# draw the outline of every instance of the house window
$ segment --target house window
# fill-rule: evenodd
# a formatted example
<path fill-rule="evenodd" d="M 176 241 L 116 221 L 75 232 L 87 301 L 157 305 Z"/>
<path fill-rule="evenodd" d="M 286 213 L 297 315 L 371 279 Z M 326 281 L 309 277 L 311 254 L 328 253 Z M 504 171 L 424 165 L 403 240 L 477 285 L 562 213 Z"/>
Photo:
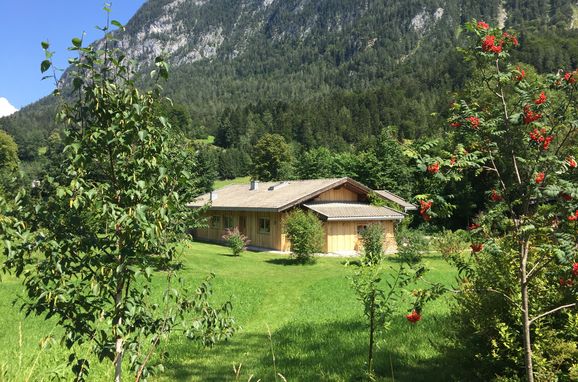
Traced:
<path fill-rule="evenodd" d="M 268 218 L 259 218 L 259 233 L 264 234 L 266 234 L 270 233 L 270 219 Z"/>
<path fill-rule="evenodd" d="M 366 229 L 367 229 L 367 225 L 358 225 L 357 228 L 357 235 L 361 236 Z"/>
<path fill-rule="evenodd" d="M 234 223 L 234 218 L 231 216 L 224 216 L 223 219 L 223 228 L 226 229 L 230 229 L 234 228 L 235 224 Z"/>
<path fill-rule="evenodd" d="M 210 221 L 210 228 L 215 229 L 220 229 L 221 227 L 221 217 L 219 216 L 211 216 Z"/>

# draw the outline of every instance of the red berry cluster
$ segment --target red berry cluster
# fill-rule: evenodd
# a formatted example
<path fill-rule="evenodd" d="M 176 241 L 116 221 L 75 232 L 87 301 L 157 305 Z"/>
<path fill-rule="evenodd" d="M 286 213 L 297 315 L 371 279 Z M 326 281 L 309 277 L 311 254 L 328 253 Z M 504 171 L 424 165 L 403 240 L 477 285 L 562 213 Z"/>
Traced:
<path fill-rule="evenodd" d="M 471 224 L 466 228 L 470 231 L 475 230 L 481 227 L 480 226 L 480 225 L 476 223 L 471 223 L 473 224 Z"/>
<path fill-rule="evenodd" d="M 578 277 L 578 263 L 573 263 L 571 272 L 572 274 L 569 279 L 565 279 L 562 277 L 559 278 L 559 282 L 560 286 L 565 286 L 570 287 L 574 285 L 574 280 L 573 280 L 577 275 Z"/>
<path fill-rule="evenodd" d="M 519 44 L 519 42 L 516 36 L 508 33 L 506 32 L 505 31 L 502 35 L 503 38 L 510 41 L 514 46 L 518 46 Z M 502 45 L 503 43 L 503 41 L 505 40 L 501 40 Z"/>
<path fill-rule="evenodd" d="M 538 98 L 533 102 L 537 105 L 540 105 L 546 102 L 547 98 L 544 92 L 541 92 L 541 93 Z"/>
<path fill-rule="evenodd" d="M 471 128 L 474 129 L 478 129 L 480 124 L 480 120 L 479 118 L 474 116 L 471 116 L 466 118 L 466 119 L 469 123 Z"/>
<path fill-rule="evenodd" d="M 517 66 L 515 75 L 515 79 L 519 82 L 523 80 L 525 78 L 526 74 L 524 70 L 519 66 Z"/>
<path fill-rule="evenodd" d="M 421 319 L 421 317 L 420 313 L 416 310 L 414 308 L 411 313 L 405 316 L 408 321 L 412 323 L 415 323 Z"/>
<path fill-rule="evenodd" d="M 535 112 L 531 109 L 530 105 L 526 105 L 525 107 L 524 105 L 524 114 L 523 118 L 524 124 L 529 124 L 542 118 L 542 114 Z"/>
<path fill-rule="evenodd" d="M 578 221 L 578 210 L 576 210 L 574 214 L 567 217 L 568 221 Z"/>
<path fill-rule="evenodd" d="M 438 162 L 435 162 L 427 167 L 427 171 L 430 173 L 435 174 L 439 172 L 440 166 Z"/>
<path fill-rule="evenodd" d="M 431 200 L 426 202 L 426 201 L 421 200 L 420 203 L 420 207 L 419 212 L 422 217 L 425 221 L 427 221 L 431 220 L 431 216 L 428 213 L 428 212 L 431 208 L 433 202 Z"/>
<path fill-rule="evenodd" d="M 492 190 L 490 197 L 490 199 L 494 202 L 498 202 L 502 200 L 503 200 L 503 198 L 496 190 Z"/>
<path fill-rule="evenodd" d="M 545 177 L 545 173 L 544 172 L 540 172 L 536 174 L 534 179 L 536 184 L 540 184 L 544 181 Z"/>
<path fill-rule="evenodd" d="M 510 43 L 514 46 L 518 46 L 519 42 L 516 36 L 506 32 L 503 32 L 501 37 L 498 41 L 496 36 L 489 34 L 483 37 L 481 47 L 484 52 L 490 52 L 496 54 L 498 54 L 502 52 L 504 44 Z M 477 29 L 486 31 L 490 29 L 490 25 L 480 20 L 476 25 Z"/>
<path fill-rule="evenodd" d="M 477 253 L 483 250 L 483 244 L 481 243 L 474 243 L 470 246 L 471 248 L 473 253 Z"/>
<path fill-rule="evenodd" d="M 540 146 L 541 146 L 543 150 L 548 150 L 549 147 L 554 138 L 554 135 L 547 135 L 547 129 L 543 128 L 539 130 L 536 127 L 534 130 L 529 133 L 530 137 L 531 140 L 535 142 Z"/>
<path fill-rule="evenodd" d="M 482 42 L 482 50 L 486 52 L 491 52 L 497 54 L 502 52 L 502 50 L 503 40 L 500 40 L 496 46 L 496 37 L 492 35 L 487 35 Z"/>
<path fill-rule="evenodd" d="M 479 21 L 477 24 L 477 27 L 478 29 L 487 30 L 489 29 L 489 24 L 483 21 Z"/>

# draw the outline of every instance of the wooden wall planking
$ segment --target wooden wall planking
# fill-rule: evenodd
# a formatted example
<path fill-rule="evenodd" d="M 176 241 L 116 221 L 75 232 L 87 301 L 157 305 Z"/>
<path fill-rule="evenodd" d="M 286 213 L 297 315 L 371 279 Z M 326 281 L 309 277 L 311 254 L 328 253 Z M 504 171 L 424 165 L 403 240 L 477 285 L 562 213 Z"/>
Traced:
<path fill-rule="evenodd" d="M 325 222 L 326 240 L 325 252 L 353 251 L 361 251 L 362 247 L 361 240 L 357 233 L 357 227 L 361 225 L 368 225 L 374 223 L 382 224 L 384 231 L 384 251 L 388 253 L 396 252 L 397 248 L 394 232 L 394 221 L 383 221 L 379 222 L 373 221 L 351 221 L 341 222 L 338 221 L 334 222 Z"/>
<path fill-rule="evenodd" d="M 204 216 L 207 220 L 209 227 L 195 230 L 194 237 L 202 240 L 217 241 L 223 241 L 222 237 L 225 233 L 224 221 L 226 217 L 231 217 L 233 221 L 233 227 L 238 226 L 240 222 L 239 217 L 245 217 L 246 223 L 244 230 L 240 226 L 240 229 L 251 241 L 250 245 L 258 247 L 280 250 L 288 250 L 289 244 L 282 231 L 282 221 L 283 213 L 267 212 L 241 211 L 208 211 Z M 260 218 L 267 218 L 270 222 L 270 233 L 261 233 L 259 229 Z M 220 216 L 220 222 L 219 226 L 215 228 L 211 227 L 211 216 Z"/>
<path fill-rule="evenodd" d="M 320 195 L 313 200 L 317 201 L 359 201 L 359 196 L 358 194 L 347 189 L 343 187 L 340 188 L 332 189 L 325 192 Z"/>

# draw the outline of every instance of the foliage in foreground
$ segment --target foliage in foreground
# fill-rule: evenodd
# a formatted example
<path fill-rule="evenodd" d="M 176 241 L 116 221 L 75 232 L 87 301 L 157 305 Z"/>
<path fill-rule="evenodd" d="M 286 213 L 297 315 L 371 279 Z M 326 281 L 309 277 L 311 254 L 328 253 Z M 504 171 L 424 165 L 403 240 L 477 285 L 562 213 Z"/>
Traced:
<path fill-rule="evenodd" d="M 28 190 L 22 189 L 12 204 L 0 203 L 7 211 L 0 223 L 0 235 L 5 241 L 3 269 L 22 278 L 25 290 L 22 307 L 26 313 L 56 319 L 63 330 L 62 341 L 70 352 L 68 361 L 77 380 L 85 380 L 90 373 L 90 361 L 80 355 L 80 346 L 89 345 L 99 361 L 109 360 L 114 364 L 115 381 L 121 381 L 123 364 L 127 363 L 136 380 L 144 379 L 154 371 L 162 370 L 162 364 L 148 365 L 159 344 L 175 331 L 208 346 L 232 334 L 233 323 L 229 315 L 232 306 L 228 302 L 217 308 L 211 306 L 208 299 L 211 294 L 210 276 L 195 290 L 181 282 L 176 273 L 177 243 L 198 220 L 197 213 L 185 206 L 197 193 L 191 170 L 195 165 L 178 147 L 178 138 L 171 136 L 171 126 L 159 113 L 160 87 L 147 91 L 138 91 L 133 81 L 134 72 L 121 51 L 109 48 L 112 44 L 108 26 L 104 29 L 107 43 L 103 51 L 83 47 L 81 39 L 73 38 L 71 50 L 78 53 L 78 58 L 71 60 L 73 69 L 70 74 L 74 102 L 63 105 L 57 118 L 66 125 L 62 173 L 58 178 L 44 177 L 38 187 Z M 154 269 L 163 269 L 166 276 L 162 302 L 155 301 L 151 285 Z M 48 43 L 41 43 L 47 57 L 40 67 L 45 72 L 52 66 Z M 167 77 L 167 66 L 162 59 L 156 59 L 157 77 Z"/>
<path fill-rule="evenodd" d="M 578 71 L 559 71 L 555 75 L 541 76 L 532 74 L 529 69 L 509 63 L 510 53 L 519 43 L 517 37 L 480 21 L 467 23 L 467 31 L 471 39 L 470 47 L 464 51 L 467 60 L 475 63 L 475 74 L 461 100 L 453 105 L 448 123 L 455 129 L 454 139 L 457 144 L 449 151 L 432 154 L 435 143 L 428 143 L 427 153 L 419 158 L 420 167 L 432 177 L 444 182 L 461 178 L 466 170 L 473 169 L 491 179 L 494 188 L 485 196 L 491 205 L 471 226 L 471 255 L 465 259 L 458 256 L 453 258 L 460 269 L 463 293 L 458 299 L 463 334 L 468 333 L 466 350 L 476 349 L 475 356 L 480 363 L 477 370 L 484 379 L 499 377 L 519 379 L 524 378 L 528 381 L 563 379 L 576 372 L 574 365 L 578 362 L 576 327 L 577 314 L 571 309 L 577 307 L 575 278 L 578 274 L 577 232 L 578 208 L 576 201 L 578 194 L 576 151 L 578 143 L 578 110 L 577 93 Z M 440 195 L 422 195 L 420 212 L 425 221 L 445 210 Z"/>

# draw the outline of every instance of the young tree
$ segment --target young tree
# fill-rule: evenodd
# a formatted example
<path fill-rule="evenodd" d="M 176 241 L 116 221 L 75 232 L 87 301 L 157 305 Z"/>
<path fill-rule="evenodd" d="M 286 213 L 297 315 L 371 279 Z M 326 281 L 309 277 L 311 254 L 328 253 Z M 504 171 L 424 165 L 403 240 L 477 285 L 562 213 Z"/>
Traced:
<path fill-rule="evenodd" d="M 431 283 L 429 288 L 409 290 L 411 284 L 423 277 L 426 270 L 421 264 L 410 264 L 402 261 L 395 267 L 386 265 L 383 253 L 383 227 L 379 224 L 370 224 L 362 234 L 364 254 L 359 266 L 355 270 L 351 278 L 353 288 L 358 298 L 364 304 L 364 313 L 368 321 L 368 344 L 367 375 L 369 380 L 375 380 L 374 360 L 375 344 L 375 338 L 377 334 L 387 331 L 391 319 L 403 304 L 408 304 L 407 300 L 409 295 L 413 300 L 411 312 L 405 316 L 412 325 L 420 320 L 422 308 L 425 303 L 437 297 L 444 291 L 444 287 L 439 284 Z"/>
<path fill-rule="evenodd" d="M 535 376 L 533 340 L 546 330 L 558 336 L 564 336 L 566 330 L 559 328 L 573 328 L 573 315 L 561 316 L 562 311 L 576 306 L 576 295 L 572 280 L 578 274 L 576 222 L 578 214 L 575 199 L 578 195 L 575 158 L 578 135 L 576 88 L 578 71 L 570 72 L 560 71 L 556 74 L 544 77 L 530 74 L 528 69 L 508 63 L 509 51 L 519 43 L 516 36 L 476 21 L 466 24 L 473 42 L 471 49 L 464 50 L 467 59 L 475 63 L 475 79 L 469 87 L 469 97 L 454 104 L 449 122 L 453 128 L 460 144 L 448 155 L 422 155 L 418 161 L 420 167 L 431 176 L 441 179 L 458 179 L 466 168 L 474 168 L 494 178 L 494 189 L 486 195 L 492 206 L 473 226 L 472 264 L 460 264 L 473 288 L 464 287 L 471 293 L 483 293 L 493 295 L 518 315 L 515 322 L 507 320 L 507 309 L 495 321 L 518 325 L 519 330 L 509 331 L 510 324 L 495 329 L 496 335 L 492 340 L 510 348 L 516 360 L 516 348 L 522 348 L 524 374 L 527 381 L 533 381 Z M 488 285 L 488 265 L 493 259 L 502 259 L 507 264 L 513 264 L 502 269 L 515 284 Z M 443 205 L 439 196 L 423 194 L 420 212 L 426 220 L 437 213 Z M 550 357 L 540 345 L 540 368 L 546 368 Z M 507 342 L 511 337 L 519 338 L 519 346 Z M 504 330 L 508 331 L 508 336 L 496 341 Z"/>
<path fill-rule="evenodd" d="M 291 251 L 298 261 L 304 263 L 314 261 L 313 254 L 323 251 L 324 230 L 321 222 L 313 212 L 309 211 L 305 212 L 303 210 L 297 209 L 288 214 L 285 218 L 283 223 L 284 231 L 291 242 Z"/>
<path fill-rule="evenodd" d="M 384 227 L 380 224 L 369 224 L 363 231 L 361 234 L 361 237 L 363 245 L 363 252 L 365 257 L 364 261 L 367 263 L 376 263 L 381 262 L 384 252 L 383 248 L 384 240 Z"/>
<path fill-rule="evenodd" d="M 166 118 L 159 114 L 160 86 L 146 92 L 137 89 L 133 80 L 134 74 L 123 53 L 111 47 L 113 42 L 107 25 L 103 49 L 82 46 L 82 39 L 74 38 L 72 50 L 78 52 L 80 57 L 72 60 L 68 78 L 74 102 L 62 105 L 58 118 L 65 125 L 64 172 L 58 180 L 48 177 L 29 193 L 23 190 L 0 221 L 0 235 L 5 241 L 3 269 L 22 277 L 26 293 L 23 303 L 25 312 L 55 319 L 63 330 L 63 342 L 71 353 L 69 360 L 77 380 L 84 380 L 89 373 L 89 361 L 77 356 L 78 346 L 88 344 L 100 361 L 109 360 L 114 364 L 115 381 L 121 381 L 124 360 L 129 365 L 137 380 L 150 374 L 151 368 L 147 366 L 156 348 L 171 332 L 180 331 L 188 337 L 209 345 L 232 334 L 234 324 L 229 316 L 230 302 L 214 309 L 207 301 L 211 292 L 209 278 L 193 291 L 176 277 L 175 271 L 180 239 L 198 222 L 197 213 L 185 206 L 198 193 L 196 181 L 190 174 L 195 165 L 179 148 L 180 137 L 170 135 L 171 129 Z M 152 297 L 152 280 L 163 276 L 154 272 L 155 267 L 165 270 L 166 286 L 162 303 Z M 164 79 L 167 75 L 167 64 L 158 57 L 154 75 Z M 47 55 L 41 66 L 43 73 L 51 67 L 49 43 L 41 43 Z"/>

